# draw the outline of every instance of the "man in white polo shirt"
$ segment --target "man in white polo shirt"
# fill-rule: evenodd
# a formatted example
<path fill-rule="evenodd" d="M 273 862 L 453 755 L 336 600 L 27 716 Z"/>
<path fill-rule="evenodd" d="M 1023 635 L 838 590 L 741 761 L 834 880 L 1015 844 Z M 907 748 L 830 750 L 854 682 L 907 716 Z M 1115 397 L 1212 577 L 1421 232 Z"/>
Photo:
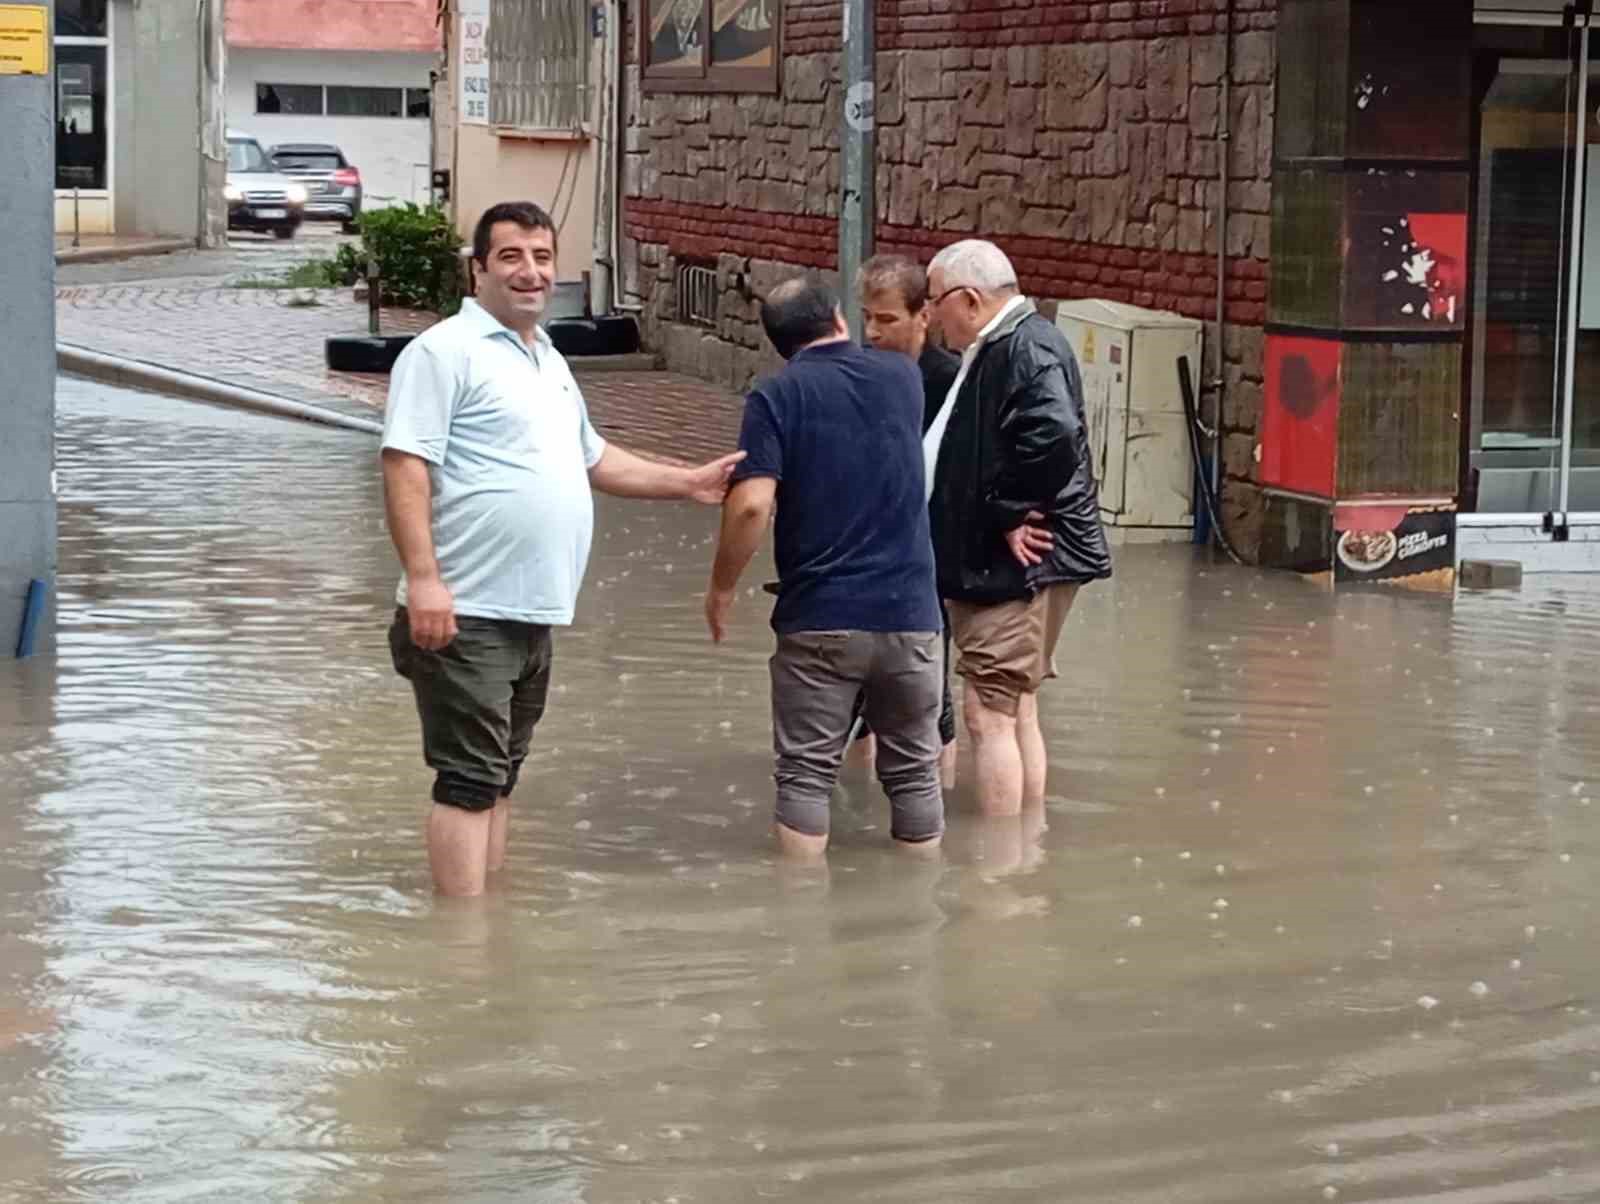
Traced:
<path fill-rule="evenodd" d="M 556 278 L 556 231 L 548 214 L 532 203 L 511 202 L 486 210 L 474 234 L 475 298 L 407 346 L 392 374 L 382 454 L 388 524 L 404 570 L 389 638 L 395 669 L 412 683 L 421 720 L 425 759 L 436 774 L 427 834 L 434 885 L 441 895 L 481 895 L 488 874 L 503 865 L 510 794 L 545 706 L 551 667 L 551 627 L 571 625 L 594 527 L 591 487 L 617 496 L 722 502 L 738 452 L 691 470 L 647 461 L 603 440 L 590 424 L 583 398 L 563 358 L 539 326 Z"/>

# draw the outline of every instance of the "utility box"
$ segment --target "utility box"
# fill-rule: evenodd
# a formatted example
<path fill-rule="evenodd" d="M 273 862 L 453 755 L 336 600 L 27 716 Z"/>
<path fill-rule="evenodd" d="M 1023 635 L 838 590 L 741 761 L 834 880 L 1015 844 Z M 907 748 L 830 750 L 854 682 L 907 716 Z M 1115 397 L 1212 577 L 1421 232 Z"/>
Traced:
<path fill-rule="evenodd" d="M 1102 515 L 1111 535 L 1134 541 L 1188 540 L 1194 532 L 1196 474 L 1177 366 L 1179 357 L 1188 357 L 1192 381 L 1201 381 L 1203 327 L 1200 321 L 1172 313 L 1104 300 L 1061 301 L 1056 322 L 1071 344 L 1082 374 L 1089 437 Z"/>

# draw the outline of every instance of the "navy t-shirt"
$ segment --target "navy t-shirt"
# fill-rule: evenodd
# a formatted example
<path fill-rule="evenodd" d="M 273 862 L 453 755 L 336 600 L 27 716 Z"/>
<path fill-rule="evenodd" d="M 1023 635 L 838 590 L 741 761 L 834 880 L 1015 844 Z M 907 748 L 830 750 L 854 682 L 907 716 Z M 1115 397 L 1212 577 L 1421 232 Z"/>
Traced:
<path fill-rule="evenodd" d="M 778 633 L 825 630 L 938 631 L 942 627 L 924 491 L 922 442 L 923 386 L 916 363 L 901 354 L 864 350 L 848 340 L 802 349 L 777 375 L 758 384 L 746 400 L 740 446 L 748 456 L 734 471 L 734 481 L 757 476 L 777 478 L 775 548 L 781 587 L 771 624 Z"/>

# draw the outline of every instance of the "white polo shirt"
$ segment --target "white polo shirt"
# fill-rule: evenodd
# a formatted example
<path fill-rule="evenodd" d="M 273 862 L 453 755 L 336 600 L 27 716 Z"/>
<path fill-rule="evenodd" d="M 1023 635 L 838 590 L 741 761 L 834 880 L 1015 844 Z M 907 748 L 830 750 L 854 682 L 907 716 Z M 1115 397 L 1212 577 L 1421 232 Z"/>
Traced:
<path fill-rule="evenodd" d="M 457 614 L 549 625 L 570 625 L 593 538 L 593 504 L 588 472 L 600 459 L 607 445 L 590 424 L 584 400 L 565 361 L 540 329 L 533 349 L 470 298 L 458 313 L 417 337 L 399 357 L 392 374 L 382 447 L 418 456 L 430 465 L 433 537 L 442 579 L 453 595 Z M 403 575 L 395 596 L 401 606 L 407 601 Z"/>

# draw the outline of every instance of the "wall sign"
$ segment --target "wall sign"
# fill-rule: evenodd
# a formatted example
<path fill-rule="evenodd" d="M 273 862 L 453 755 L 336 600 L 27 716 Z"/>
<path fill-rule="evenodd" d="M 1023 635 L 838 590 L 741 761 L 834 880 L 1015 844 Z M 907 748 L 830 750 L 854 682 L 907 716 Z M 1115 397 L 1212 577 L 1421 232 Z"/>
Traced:
<path fill-rule="evenodd" d="M 488 47 L 491 0 L 460 0 L 460 31 L 458 69 L 459 83 L 459 119 L 462 124 L 489 125 L 490 105 L 490 64 Z"/>
<path fill-rule="evenodd" d="M 0 4 L 0 75 L 46 75 L 49 71 L 48 10 L 43 5 L 27 4 Z"/>

